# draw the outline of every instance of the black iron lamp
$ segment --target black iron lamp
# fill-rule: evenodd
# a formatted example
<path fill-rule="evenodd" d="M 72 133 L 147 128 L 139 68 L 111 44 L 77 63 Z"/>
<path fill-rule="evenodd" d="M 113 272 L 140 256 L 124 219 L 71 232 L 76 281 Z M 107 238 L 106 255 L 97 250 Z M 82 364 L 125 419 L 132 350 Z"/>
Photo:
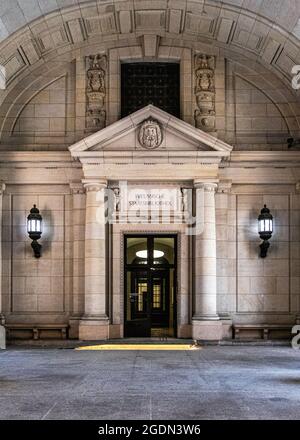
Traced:
<path fill-rule="evenodd" d="M 263 209 L 262 209 L 260 214 L 258 218 L 258 230 L 260 237 L 263 241 L 264 242 L 260 244 L 260 250 L 261 250 L 260 254 L 261 258 L 266 258 L 268 250 L 270 245 L 269 240 L 272 236 L 273 230 L 273 217 L 270 212 L 270 211 L 265 204 Z"/>
<path fill-rule="evenodd" d="M 27 228 L 28 234 L 30 238 L 32 241 L 31 246 L 34 252 L 34 256 L 39 259 L 41 255 L 41 250 L 42 246 L 39 244 L 37 240 L 41 239 L 42 229 L 42 217 L 39 212 L 39 211 L 34 203 L 32 210 L 31 208 L 30 213 L 27 218 Z"/>

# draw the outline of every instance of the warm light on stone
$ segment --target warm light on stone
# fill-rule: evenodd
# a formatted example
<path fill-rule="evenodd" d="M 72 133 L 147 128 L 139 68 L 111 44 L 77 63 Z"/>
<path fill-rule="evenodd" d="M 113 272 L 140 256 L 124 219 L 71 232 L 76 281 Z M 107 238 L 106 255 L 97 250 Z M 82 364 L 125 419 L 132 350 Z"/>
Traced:
<path fill-rule="evenodd" d="M 1 84 L 0 181 L 1 242 L 0 251 L 0 323 L 8 339 L 73 339 L 101 341 L 125 337 L 127 321 L 134 315 L 137 336 L 188 338 L 210 342 L 236 338 L 280 339 L 290 337 L 290 329 L 300 317 L 300 173 L 300 106 L 298 94 L 299 12 L 290 4 L 285 6 L 284 16 L 290 19 L 288 30 L 277 2 L 269 0 L 268 9 L 277 11 L 271 21 L 263 4 L 258 8 L 255 2 L 247 2 L 247 9 L 236 2 L 214 2 L 213 9 L 204 2 L 192 11 L 169 2 L 155 7 L 147 1 L 143 6 L 125 0 L 116 5 L 101 6 L 95 1 L 73 5 L 71 13 L 64 1 L 36 6 L 34 16 L 26 1 L 15 2 L 12 21 L 9 1 L 3 0 L 3 16 L 0 21 Z M 42 229 L 40 258 L 33 258 L 28 232 L 38 233 Z M 41 211 L 43 223 L 26 219 L 33 204 Z M 267 233 L 273 235 L 267 252 L 259 252 L 260 236 L 264 239 Z M 258 221 L 258 215 L 265 204 L 275 218 Z M 160 246 L 139 242 L 139 236 L 155 237 Z M 126 246 L 127 236 L 133 238 L 129 264 Z M 282 38 L 288 31 L 294 38 Z"/>

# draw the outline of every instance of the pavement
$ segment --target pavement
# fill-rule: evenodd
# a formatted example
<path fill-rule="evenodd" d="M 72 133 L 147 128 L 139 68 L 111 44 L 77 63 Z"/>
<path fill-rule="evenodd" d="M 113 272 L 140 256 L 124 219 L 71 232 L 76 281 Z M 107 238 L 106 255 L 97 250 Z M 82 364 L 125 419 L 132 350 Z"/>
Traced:
<path fill-rule="evenodd" d="M 300 351 L 284 346 L 273 347 L 265 346 L 205 346 L 198 349 L 173 351 L 151 350 L 75 350 L 71 348 L 10 347 L 4 351 L 0 351 L 0 419 L 80 419 L 101 420 L 126 419 L 163 420 L 244 419 L 300 419 Z"/>

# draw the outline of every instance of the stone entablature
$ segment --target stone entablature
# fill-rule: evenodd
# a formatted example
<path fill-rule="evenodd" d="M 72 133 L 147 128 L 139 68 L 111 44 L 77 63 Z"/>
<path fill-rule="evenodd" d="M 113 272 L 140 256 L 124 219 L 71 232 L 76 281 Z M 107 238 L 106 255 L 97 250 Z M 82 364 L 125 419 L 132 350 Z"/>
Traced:
<path fill-rule="evenodd" d="M 94 134 L 70 147 L 71 155 L 81 161 L 85 178 L 103 178 L 115 180 L 131 180 L 172 181 L 175 175 L 177 180 L 188 180 L 201 177 L 205 180 L 217 180 L 218 166 L 222 160 L 229 157 L 232 147 L 212 136 L 201 131 L 153 106 L 150 105 Z M 162 143 L 154 149 L 146 149 L 140 145 L 139 136 L 141 128 L 149 118 L 156 120 L 160 127 L 162 138 Z"/>

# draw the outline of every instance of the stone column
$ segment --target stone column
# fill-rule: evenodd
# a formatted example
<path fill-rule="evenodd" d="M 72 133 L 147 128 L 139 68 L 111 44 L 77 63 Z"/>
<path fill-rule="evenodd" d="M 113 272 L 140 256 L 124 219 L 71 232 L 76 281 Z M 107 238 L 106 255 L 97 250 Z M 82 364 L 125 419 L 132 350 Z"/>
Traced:
<path fill-rule="evenodd" d="M 193 316 L 192 320 L 193 334 L 193 339 L 198 340 L 220 340 L 222 336 L 222 324 L 217 313 L 217 291 L 216 268 L 216 229 L 215 206 L 215 192 L 218 184 L 213 183 L 204 183 L 195 181 L 194 185 L 196 189 L 196 215 L 203 218 L 203 228 L 198 228 L 198 232 L 194 238 L 194 278 L 195 282 L 194 287 Z M 198 192 L 203 194 L 203 198 L 198 197 Z"/>
<path fill-rule="evenodd" d="M 2 306 L 3 301 L 2 296 L 2 201 L 3 193 L 5 189 L 5 184 L 0 182 L 0 349 L 5 349 L 6 347 L 6 342 L 5 329 L 4 324 L 5 320 L 4 316 L 2 312 L 3 311 Z"/>
<path fill-rule="evenodd" d="M 72 290 L 71 311 L 71 315 L 69 319 L 69 339 L 78 339 L 79 335 L 79 323 L 81 318 L 84 313 L 84 303 L 85 281 L 84 273 L 85 257 L 85 233 L 83 233 L 85 226 L 86 198 L 85 189 L 82 182 L 78 183 L 70 182 L 71 197 L 71 202 L 69 214 L 69 226 L 72 231 Z"/>
<path fill-rule="evenodd" d="M 105 209 L 105 190 L 107 186 L 107 181 L 84 181 L 84 185 L 86 190 L 86 214 L 85 237 L 85 284 L 84 307 L 84 315 L 81 320 L 79 326 L 79 340 L 99 340 L 108 338 L 108 334 L 109 322 L 107 314 L 106 293 L 106 232 Z"/>

